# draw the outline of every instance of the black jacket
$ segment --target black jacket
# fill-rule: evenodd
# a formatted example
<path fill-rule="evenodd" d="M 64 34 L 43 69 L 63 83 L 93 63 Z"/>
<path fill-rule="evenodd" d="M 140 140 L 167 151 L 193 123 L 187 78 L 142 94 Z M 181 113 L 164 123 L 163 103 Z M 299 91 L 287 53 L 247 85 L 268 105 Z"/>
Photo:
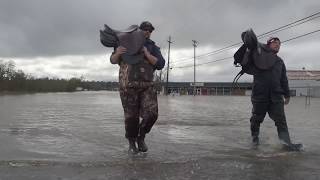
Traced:
<path fill-rule="evenodd" d="M 144 45 L 152 55 L 156 57 L 158 61 L 157 62 L 154 66 L 155 69 L 160 70 L 164 67 L 165 63 L 165 61 L 162 55 L 159 47 L 157 46 L 156 46 L 155 42 L 149 39 L 146 39 L 146 41 Z"/>
<path fill-rule="evenodd" d="M 290 97 L 288 82 L 285 65 L 282 59 L 275 54 L 266 44 L 259 43 L 255 34 L 251 28 L 241 35 L 244 43 L 243 47 L 239 49 L 235 55 L 235 60 L 245 60 L 245 58 L 252 58 L 252 64 L 249 64 L 249 74 L 253 74 L 254 78 L 252 92 L 252 101 L 260 102 L 273 101 L 283 101 L 283 97 Z M 244 51 L 246 47 L 251 51 Z M 250 59 L 246 59 L 248 63 Z M 245 56 L 246 53 L 249 56 Z"/>
<path fill-rule="evenodd" d="M 276 56 L 275 55 L 276 60 L 275 64 L 273 66 L 270 70 L 263 70 L 258 73 L 257 72 L 254 76 L 252 94 L 252 101 L 281 101 L 284 99 L 281 97 L 290 97 L 290 95 L 287 76 L 286 73 L 286 69 L 285 65 L 283 61 L 280 57 Z"/>

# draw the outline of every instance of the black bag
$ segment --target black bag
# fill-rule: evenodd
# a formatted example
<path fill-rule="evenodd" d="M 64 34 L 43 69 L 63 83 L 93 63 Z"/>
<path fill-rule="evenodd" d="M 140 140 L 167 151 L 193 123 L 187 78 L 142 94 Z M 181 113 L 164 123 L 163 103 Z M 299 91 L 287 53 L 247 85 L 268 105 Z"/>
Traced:
<path fill-rule="evenodd" d="M 245 73 L 250 75 L 254 75 L 263 71 L 270 70 L 278 59 L 277 55 L 272 52 L 271 51 L 265 44 L 257 43 L 257 48 L 253 49 L 249 49 L 246 44 L 244 44 L 238 49 L 234 55 L 234 65 L 237 67 L 241 67 L 241 70 L 236 77 L 239 76 L 238 79 Z"/>
<path fill-rule="evenodd" d="M 252 29 L 249 29 L 241 34 L 241 37 L 244 44 L 238 49 L 234 55 L 234 65 L 237 67 L 241 67 L 241 71 L 237 74 L 233 81 L 233 84 L 237 83 L 237 82 L 241 76 L 245 73 L 250 75 L 254 75 L 261 72 L 266 70 L 270 70 L 278 59 L 277 57 L 267 45 L 258 42 L 257 38 L 255 34 Z"/>
<path fill-rule="evenodd" d="M 240 67 L 242 68 L 240 72 L 238 72 L 242 75 L 245 73 L 252 75 L 256 72 L 256 68 L 253 61 L 253 54 L 251 53 L 251 49 L 250 51 L 244 43 L 237 51 L 234 55 L 234 64 L 236 67 Z"/>

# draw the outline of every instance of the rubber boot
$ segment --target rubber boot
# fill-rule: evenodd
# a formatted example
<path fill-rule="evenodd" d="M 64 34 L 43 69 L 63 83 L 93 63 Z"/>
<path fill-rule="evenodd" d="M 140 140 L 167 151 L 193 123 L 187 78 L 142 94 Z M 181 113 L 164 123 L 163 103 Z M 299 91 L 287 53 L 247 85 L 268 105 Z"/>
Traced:
<path fill-rule="evenodd" d="M 128 154 L 137 154 L 139 151 L 136 146 L 136 139 L 134 138 L 128 138 L 129 144 Z"/>
<path fill-rule="evenodd" d="M 303 145 L 301 144 L 294 144 L 292 143 L 288 145 L 284 145 L 283 148 L 284 150 L 289 151 L 302 151 L 303 149 Z"/>
<path fill-rule="evenodd" d="M 140 152 L 147 152 L 148 150 L 148 148 L 144 140 L 145 138 L 145 136 L 140 135 L 137 139 L 138 148 Z"/>
<path fill-rule="evenodd" d="M 258 146 L 260 144 L 259 137 L 257 136 L 253 136 L 252 138 L 252 142 L 253 146 Z"/>
<path fill-rule="evenodd" d="M 250 120 L 250 126 L 252 141 L 252 145 L 254 146 L 258 146 L 260 143 L 259 139 L 260 127 L 260 121 L 256 120 L 259 119 L 257 115 L 253 114 L 253 115 Z"/>
<path fill-rule="evenodd" d="M 290 135 L 289 137 L 289 133 L 286 129 L 286 131 L 282 131 L 278 130 L 278 136 L 282 144 L 286 145 L 290 145 L 291 144 Z"/>
<path fill-rule="evenodd" d="M 258 146 L 260 143 L 259 138 L 260 124 L 252 123 L 251 124 L 251 128 L 252 144 L 254 146 Z"/>
<path fill-rule="evenodd" d="M 301 151 L 303 147 L 303 145 L 301 144 L 293 144 L 290 139 L 289 133 L 288 131 L 284 131 L 280 132 L 278 130 L 278 135 L 281 142 L 282 142 L 283 148 L 284 150 L 289 151 Z"/>

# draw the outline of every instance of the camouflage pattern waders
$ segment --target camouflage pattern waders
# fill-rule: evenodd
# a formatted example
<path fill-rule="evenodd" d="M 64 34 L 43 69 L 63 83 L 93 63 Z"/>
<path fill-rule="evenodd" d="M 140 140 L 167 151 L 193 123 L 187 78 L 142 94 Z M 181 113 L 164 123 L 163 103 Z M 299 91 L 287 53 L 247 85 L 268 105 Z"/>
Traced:
<path fill-rule="evenodd" d="M 158 117 L 158 109 L 157 94 L 156 90 L 154 86 L 153 77 L 153 70 L 151 65 L 147 66 L 146 61 L 139 65 L 131 65 L 124 63 L 120 63 L 119 79 L 120 89 L 120 96 L 122 104 L 124 110 L 126 138 L 136 138 L 140 136 L 144 137 L 146 133 L 149 133 L 152 127 L 156 121 Z M 132 77 L 139 77 L 136 79 Z M 140 123 L 140 117 L 142 118 Z"/>

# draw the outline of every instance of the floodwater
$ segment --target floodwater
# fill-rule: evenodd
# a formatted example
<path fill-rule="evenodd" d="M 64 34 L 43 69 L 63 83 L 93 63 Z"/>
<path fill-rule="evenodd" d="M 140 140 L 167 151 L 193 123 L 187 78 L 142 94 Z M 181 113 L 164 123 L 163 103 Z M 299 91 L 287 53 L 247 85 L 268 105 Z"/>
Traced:
<path fill-rule="evenodd" d="M 142 154 L 132 157 L 127 154 L 128 145 L 124 135 L 123 113 L 118 92 L 111 92 L 102 91 L 98 92 L 52 93 L 25 94 L 21 95 L 0 95 L 0 179 L 49 179 L 76 179 L 128 179 L 132 180 L 157 179 L 211 179 L 236 180 L 243 179 L 258 180 L 262 179 L 275 180 L 292 180 L 299 179 L 316 180 L 320 179 L 320 120 L 320 98 L 312 98 L 309 106 L 305 106 L 305 97 L 292 97 L 290 104 L 286 106 L 286 113 L 290 133 L 293 141 L 304 144 L 304 152 L 287 152 L 283 150 L 277 138 L 276 129 L 272 120 L 267 116 L 261 128 L 261 144 L 257 149 L 251 146 L 249 123 L 251 107 L 249 96 L 159 96 L 159 118 L 151 132 L 146 138 L 149 149 L 148 153 Z"/>

